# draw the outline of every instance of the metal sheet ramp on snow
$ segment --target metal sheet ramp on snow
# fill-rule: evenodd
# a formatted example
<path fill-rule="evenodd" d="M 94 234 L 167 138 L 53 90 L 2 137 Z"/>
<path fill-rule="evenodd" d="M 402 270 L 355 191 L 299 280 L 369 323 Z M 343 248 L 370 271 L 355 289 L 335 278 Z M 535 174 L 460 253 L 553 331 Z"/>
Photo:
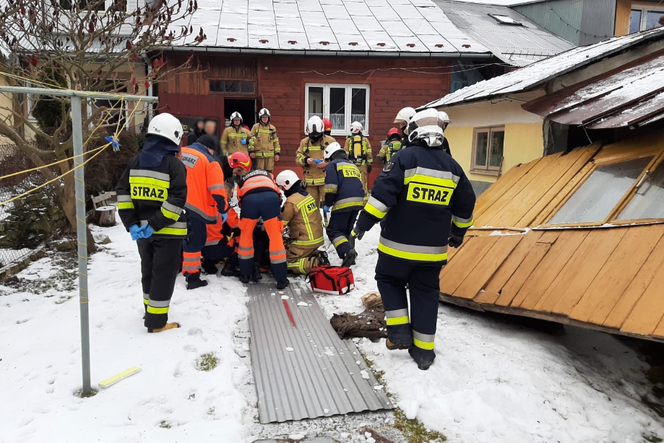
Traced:
<path fill-rule="evenodd" d="M 251 335 L 251 351 L 252 365 L 258 396 L 258 409 L 261 423 L 277 422 L 393 408 L 383 387 L 379 385 L 352 341 L 339 338 L 308 288 L 293 284 L 283 292 L 273 289 L 266 284 L 249 285 L 249 319 Z"/>

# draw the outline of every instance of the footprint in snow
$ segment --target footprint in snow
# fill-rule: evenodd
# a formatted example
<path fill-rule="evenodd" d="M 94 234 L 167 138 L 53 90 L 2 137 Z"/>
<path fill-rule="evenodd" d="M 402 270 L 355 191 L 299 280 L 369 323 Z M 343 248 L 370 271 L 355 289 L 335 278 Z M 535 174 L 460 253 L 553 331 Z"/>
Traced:
<path fill-rule="evenodd" d="M 188 330 L 188 334 L 189 336 L 200 335 L 202 336 L 202 329 L 198 328 L 191 328 Z"/>
<path fill-rule="evenodd" d="M 183 348 L 184 351 L 191 352 L 196 352 L 197 350 L 197 348 L 193 345 L 185 345 Z"/>

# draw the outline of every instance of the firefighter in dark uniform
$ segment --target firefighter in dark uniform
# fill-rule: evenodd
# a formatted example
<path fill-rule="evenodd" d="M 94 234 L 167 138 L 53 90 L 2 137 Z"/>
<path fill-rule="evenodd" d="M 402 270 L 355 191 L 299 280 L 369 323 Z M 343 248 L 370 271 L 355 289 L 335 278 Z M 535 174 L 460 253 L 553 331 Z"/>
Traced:
<path fill-rule="evenodd" d="M 373 188 L 371 197 L 360 216 L 352 235 L 358 239 L 377 222 L 381 222 L 381 235 L 378 247 L 379 256 L 376 268 L 376 280 L 385 308 L 388 333 L 387 348 L 392 349 L 407 349 L 422 371 L 429 368 L 435 357 L 434 349 L 439 293 L 439 274 L 447 259 L 447 247 L 460 247 L 467 229 L 472 225 L 475 196 L 470 183 L 461 167 L 442 150 L 443 132 L 439 125 L 437 111 L 432 108 L 416 113 L 409 125 L 409 146 L 395 155 L 384 167 Z M 409 316 L 406 286 L 410 292 L 410 312 Z"/>
<path fill-rule="evenodd" d="M 149 332 L 158 332 L 180 327 L 177 322 L 168 323 L 169 306 L 178 272 L 182 242 L 187 235 L 187 225 L 183 212 L 187 197 L 186 168 L 176 156 L 180 150 L 179 146 L 183 131 L 182 126 L 178 119 L 167 113 L 162 113 L 152 119 L 148 127 L 147 138 L 140 153 L 131 159 L 116 188 L 118 200 L 118 209 L 123 224 L 137 243 L 141 261 L 143 300 L 146 313 L 144 323 Z"/>
<path fill-rule="evenodd" d="M 326 231 L 328 237 L 336 249 L 337 253 L 343 262 L 343 266 L 354 266 L 357 253 L 350 242 L 352 230 L 359 212 L 364 205 L 365 194 L 359 169 L 349 161 L 346 151 L 335 141 L 327 147 L 324 152 L 325 160 L 328 164 L 325 173 L 325 213 L 332 211 Z"/>

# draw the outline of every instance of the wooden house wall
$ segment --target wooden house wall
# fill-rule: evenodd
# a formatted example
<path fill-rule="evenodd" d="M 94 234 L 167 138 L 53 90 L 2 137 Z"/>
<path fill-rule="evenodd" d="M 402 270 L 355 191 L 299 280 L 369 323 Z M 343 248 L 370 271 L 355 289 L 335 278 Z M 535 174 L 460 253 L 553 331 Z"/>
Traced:
<path fill-rule="evenodd" d="M 273 113 L 272 123 L 277 127 L 283 154 L 279 169 L 294 167 L 295 152 L 304 135 L 305 109 L 305 84 L 310 83 L 335 84 L 366 84 L 370 86 L 369 119 L 369 137 L 375 158 L 380 148 L 380 141 L 385 139 L 387 132 L 393 125 L 394 115 L 404 106 L 420 106 L 435 97 L 441 97 L 449 93 L 451 62 L 443 60 L 396 58 L 384 58 L 289 56 L 199 55 L 196 60 L 201 64 L 201 71 L 172 76 L 159 86 L 160 108 L 176 114 L 193 117 L 201 115 L 215 115 L 223 119 L 223 95 L 209 93 L 209 79 L 220 79 L 255 80 L 258 88 L 256 96 L 258 106 L 267 107 Z M 426 68 L 425 73 L 415 73 L 410 70 L 421 67 Z M 180 60 L 178 54 L 170 56 L 173 62 Z M 344 138 L 338 135 L 336 140 L 343 144 Z M 372 180 L 378 175 L 380 167 L 372 175 Z M 241 98 L 253 98 L 245 95 Z"/>

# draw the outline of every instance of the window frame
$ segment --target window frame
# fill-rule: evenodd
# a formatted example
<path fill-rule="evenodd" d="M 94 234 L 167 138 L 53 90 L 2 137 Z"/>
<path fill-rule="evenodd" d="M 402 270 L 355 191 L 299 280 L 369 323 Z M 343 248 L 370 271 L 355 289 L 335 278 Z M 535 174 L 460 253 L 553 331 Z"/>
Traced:
<path fill-rule="evenodd" d="M 366 84 L 330 83 L 305 83 L 304 114 L 304 127 L 306 128 L 309 112 L 309 88 L 323 88 L 323 118 L 330 118 L 330 88 L 345 88 L 345 107 L 347 111 L 345 113 L 345 129 L 332 129 L 331 136 L 347 136 L 350 132 L 350 126 L 352 122 L 352 89 L 363 89 L 366 91 L 365 106 L 365 115 L 366 115 L 363 133 L 364 136 L 369 136 L 370 132 L 369 124 L 370 106 L 370 85 Z"/>
<path fill-rule="evenodd" d="M 470 172 L 475 174 L 495 176 L 499 176 L 504 159 L 505 141 L 505 125 L 500 126 L 474 127 L 473 136 L 471 158 L 471 167 Z M 503 145 L 500 165 L 496 167 L 490 165 L 491 146 L 490 145 L 493 132 L 503 132 Z M 476 164 L 477 142 L 477 137 L 479 133 L 483 133 L 485 132 L 489 133 L 488 134 L 486 161 L 486 166 Z"/>
<path fill-rule="evenodd" d="M 631 17 L 631 12 L 637 10 L 641 11 L 641 15 L 639 29 L 639 30 L 635 32 L 641 32 L 647 30 L 645 29 L 647 22 L 647 18 L 648 12 L 656 12 L 664 14 L 664 7 L 658 7 L 655 5 L 651 6 L 637 5 L 632 5 L 630 9 L 630 15 Z M 628 25 L 627 34 L 630 34 L 629 23 Z"/>
<path fill-rule="evenodd" d="M 241 79 L 219 78 L 207 78 L 208 84 L 208 93 L 211 95 L 222 95 L 226 97 L 231 98 L 235 97 L 239 98 L 256 97 L 258 89 L 258 82 L 253 79 Z M 253 83 L 254 87 L 253 92 L 234 92 L 230 93 L 219 91 L 213 91 L 211 87 L 213 82 L 240 82 Z"/>
<path fill-rule="evenodd" d="M 620 220 L 616 219 L 630 202 L 647 179 L 647 175 L 651 176 L 660 167 L 664 167 L 664 150 L 659 148 L 616 156 L 604 159 L 594 160 L 590 163 L 591 167 L 586 171 L 578 171 L 582 176 L 578 181 L 569 191 L 565 197 L 552 208 L 541 228 L 546 229 L 608 227 L 619 227 L 627 225 L 636 225 L 664 223 L 664 218 L 650 219 L 638 219 Z M 550 224 L 550 222 L 561 209 L 599 167 L 643 158 L 649 156 L 653 157 L 630 186 L 606 217 L 601 221 L 591 222 L 569 223 Z"/>

